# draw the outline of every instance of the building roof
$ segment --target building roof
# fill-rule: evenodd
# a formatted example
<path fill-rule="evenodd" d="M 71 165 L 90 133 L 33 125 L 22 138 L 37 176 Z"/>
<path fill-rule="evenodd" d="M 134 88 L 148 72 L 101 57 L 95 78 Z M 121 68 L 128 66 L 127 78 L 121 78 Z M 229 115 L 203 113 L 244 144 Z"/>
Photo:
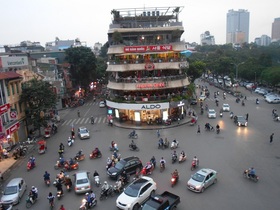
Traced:
<path fill-rule="evenodd" d="M 11 79 L 21 77 L 21 75 L 15 72 L 11 71 L 7 72 L 0 72 L 0 80 L 9 79 Z"/>

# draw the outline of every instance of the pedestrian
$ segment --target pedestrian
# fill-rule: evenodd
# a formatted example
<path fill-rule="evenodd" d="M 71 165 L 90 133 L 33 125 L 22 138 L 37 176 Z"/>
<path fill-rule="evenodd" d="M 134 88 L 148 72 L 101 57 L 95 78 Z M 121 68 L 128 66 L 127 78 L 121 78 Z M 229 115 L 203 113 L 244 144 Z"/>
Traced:
<path fill-rule="evenodd" d="M 274 134 L 273 132 L 270 136 L 270 143 L 272 143 L 273 142 L 273 138 Z"/>
<path fill-rule="evenodd" d="M 197 132 L 198 133 L 200 134 L 201 133 L 200 130 L 200 125 L 198 125 Z"/>
<path fill-rule="evenodd" d="M 247 122 L 248 120 L 249 114 L 247 112 L 246 117 Z"/>
<path fill-rule="evenodd" d="M 61 205 L 59 209 L 60 210 L 66 210 L 64 207 L 64 205 Z"/>
<path fill-rule="evenodd" d="M 157 136 L 159 139 L 160 135 L 160 132 L 158 128 L 157 132 Z"/>

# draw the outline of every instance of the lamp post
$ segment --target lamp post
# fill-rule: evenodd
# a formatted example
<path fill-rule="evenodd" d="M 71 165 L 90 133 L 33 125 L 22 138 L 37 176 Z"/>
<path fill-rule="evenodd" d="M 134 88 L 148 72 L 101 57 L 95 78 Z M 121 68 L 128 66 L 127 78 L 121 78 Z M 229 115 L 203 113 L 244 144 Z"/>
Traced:
<path fill-rule="evenodd" d="M 242 62 L 237 64 L 233 63 L 231 63 L 235 66 L 236 70 L 236 82 L 238 78 L 238 67 L 246 62 Z"/>

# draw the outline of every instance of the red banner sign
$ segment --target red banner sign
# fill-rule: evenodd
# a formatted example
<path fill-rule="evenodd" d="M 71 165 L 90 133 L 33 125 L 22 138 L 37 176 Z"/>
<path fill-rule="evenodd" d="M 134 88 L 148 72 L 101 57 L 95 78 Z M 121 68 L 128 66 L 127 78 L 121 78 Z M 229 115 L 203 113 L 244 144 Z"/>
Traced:
<path fill-rule="evenodd" d="M 136 88 L 156 88 L 165 87 L 165 83 L 154 83 L 150 84 L 152 83 L 146 83 L 148 84 L 145 83 L 143 84 L 138 84 L 137 83 Z"/>
<path fill-rule="evenodd" d="M 1 105 L 0 108 L 0 115 L 1 115 L 7 112 L 10 108 L 10 104 L 3 104 L 5 105 Z"/>
<path fill-rule="evenodd" d="M 150 45 L 148 46 L 130 46 L 124 47 L 124 52 L 127 53 L 132 53 L 151 52 L 164 51 L 168 51 L 172 50 L 172 45 Z"/>
<path fill-rule="evenodd" d="M 20 124 L 18 121 L 17 123 L 13 125 L 6 130 L 6 135 L 10 135 L 19 129 L 20 125 Z"/>

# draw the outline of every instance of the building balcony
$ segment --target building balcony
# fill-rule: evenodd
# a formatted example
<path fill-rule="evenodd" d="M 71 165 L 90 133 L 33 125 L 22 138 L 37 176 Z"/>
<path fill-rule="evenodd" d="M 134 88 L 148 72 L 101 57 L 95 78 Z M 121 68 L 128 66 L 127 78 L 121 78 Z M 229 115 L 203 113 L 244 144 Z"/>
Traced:
<path fill-rule="evenodd" d="M 177 75 L 175 76 L 170 76 L 154 77 L 134 78 L 110 78 L 108 83 L 107 88 L 115 90 L 133 91 L 146 90 L 167 89 L 178 88 L 183 87 L 189 85 L 189 81 L 188 80 L 187 75 Z"/>

